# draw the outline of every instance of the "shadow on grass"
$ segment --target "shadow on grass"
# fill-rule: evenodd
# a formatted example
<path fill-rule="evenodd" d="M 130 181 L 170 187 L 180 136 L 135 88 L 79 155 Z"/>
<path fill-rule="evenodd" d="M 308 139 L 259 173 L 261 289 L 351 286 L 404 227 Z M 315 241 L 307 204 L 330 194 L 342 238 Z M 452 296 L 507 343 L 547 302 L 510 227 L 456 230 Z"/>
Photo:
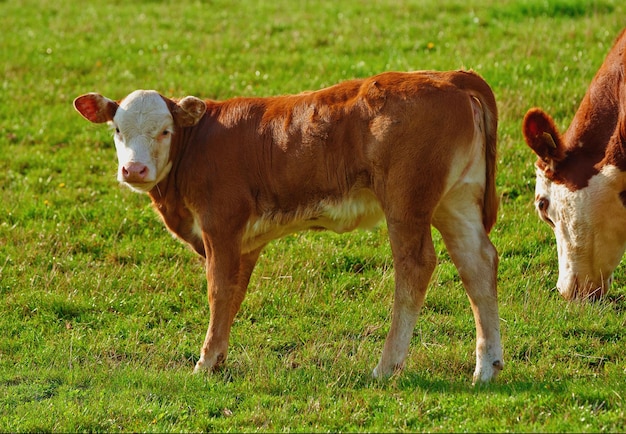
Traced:
<path fill-rule="evenodd" d="M 393 384 L 395 388 L 406 391 L 417 390 L 440 393 L 453 393 L 457 394 L 461 393 L 476 394 L 500 394 L 508 396 L 515 394 L 526 393 L 530 392 L 535 393 L 550 391 L 550 393 L 561 394 L 568 390 L 567 381 L 545 381 L 526 380 L 502 381 L 497 380 L 487 383 L 478 383 L 472 386 L 471 379 L 471 374 L 467 379 L 455 380 L 440 378 L 433 379 L 426 377 L 418 372 L 410 373 L 405 373 L 393 378 L 379 382 L 383 388 L 386 381 L 389 385 Z"/>

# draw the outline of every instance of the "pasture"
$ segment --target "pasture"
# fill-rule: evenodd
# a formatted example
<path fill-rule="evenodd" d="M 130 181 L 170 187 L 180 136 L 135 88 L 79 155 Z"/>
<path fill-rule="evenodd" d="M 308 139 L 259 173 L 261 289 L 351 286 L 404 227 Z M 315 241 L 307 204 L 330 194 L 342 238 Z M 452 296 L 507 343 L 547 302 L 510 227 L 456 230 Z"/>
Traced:
<path fill-rule="evenodd" d="M 565 131 L 588 85 L 624 24 L 626 5 L 622 0 L 418 1 L 261 1 L 97 2 L 28 0 L 0 3 L 0 52 L 4 71 L 0 95 L 0 431 L 622 431 L 626 430 L 626 274 L 620 266 L 607 298 L 597 303 L 565 303 L 554 289 L 557 277 L 556 247 L 551 229 L 536 217 L 533 207 L 535 157 L 525 144 L 519 127 L 526 110 L 535 105 L 548 110 Z M 261 257 L 233 327 L 226 369 L 212 375 L 191 375 L 208 324 L 204 265 L 188 247 L 173 239 L 151 207 L 149 198 L 119 186 L 115 178 L 117 163 L 110 130 L 86 123 L 71 107 L 75 96 L 94 90 L 116 100 L 139 88 L 155 89 L 168 96 L 192 95 L 215 99 L 295 93 L 389 70 L 473 68 L 493 87 L 500 113 L 498 187 L 501 197 L 499 219 L 490 236 L 500 254 L 499 299 L 505 367 L 495 383 L 472 388 L 475 327 L 467 296 L 439 237 L 435 234 L 439 263 L 413 336 L 405 371 L 383 382 L 370 378 L 389 326 L 393 292 L 393 269 L 385 224 L 372 231 L 340 235 L 318 231 L 296 234 L 270 244 Z"/>

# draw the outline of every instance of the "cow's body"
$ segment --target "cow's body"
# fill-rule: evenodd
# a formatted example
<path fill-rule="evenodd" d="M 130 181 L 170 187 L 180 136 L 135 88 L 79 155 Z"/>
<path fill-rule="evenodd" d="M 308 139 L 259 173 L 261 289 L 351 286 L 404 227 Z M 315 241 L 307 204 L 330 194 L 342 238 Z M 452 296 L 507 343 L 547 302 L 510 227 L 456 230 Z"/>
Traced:
<path fill-rule="evenodd" d="M 592 82 L 566 133 L 561 137 L 551 118 L 539 109 L 530 109 L 524 120 L 523 130 L 527 143 L 538 156 L 535 204 L 540 217 L 553 227 L 557 240 L 559 268 L 558 290 L 566 299 L 585 298 L 597 298 L 603 295 L 611 284 L 613 271 L 619 263 L 626 247 L 626 31 L 622 31 Z"/>
<path fill-rule="evenodd" d="M 387 73 L 363 80 L 352 80 L 320 91 L 269 98 L 237 98 L 221 102 L 202 101 L 190 96 L 178 101 L 166 99 L 153 91 L 136 91 L 118 103 L 93 93 L 75 99 L 75 108 L 91 122 L 111 122 L 116 129 L 120 181 L 149 194 L 169 229 L 205 257 L 211 319 L 196 371 L 218 367 L 226 357 L 230 327 L 244 297 L 253 268 L 263 247 L 272 240 L 303 229 L 329 229 L 339 233 L 373 225 L 386 217 L 397 276 L 392 325 L 375 376 L 386 376 L 403 365 L 414 327 L 436 260 L 430 230 L 431 222 L 438 228 L 460 273 L 473 308 L 477 327 L 477 363 L 474 380 L 489 381 L 502 367 L 496 287 L 497 253 L 486 235 L 496 220 L 497 204 L 494 182 L 497 112 L 494 97 L 488 85 L 476 74 L 465 72 L 420 72 L 412 73 Z"/>

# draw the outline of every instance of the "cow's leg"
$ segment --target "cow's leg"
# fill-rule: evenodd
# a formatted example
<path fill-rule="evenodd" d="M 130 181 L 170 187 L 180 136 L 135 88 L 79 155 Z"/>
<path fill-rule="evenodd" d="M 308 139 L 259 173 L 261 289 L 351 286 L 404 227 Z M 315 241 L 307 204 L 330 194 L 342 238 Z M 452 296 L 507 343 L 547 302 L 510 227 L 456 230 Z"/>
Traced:
<path fill-rule="evenodd" d="M 230 331 L 234 318 L 240 307 L 246 293 L 249 280 L 262 248 L 258 249 L 234 259 L 213 254 L 207 256 L 207 271 L 208 295 L 210 310 L 210 321 L 205 340 L 201 350 L 200 358 L 196 364 L 194 372 L 205 370 L 211 371 L 220 366 L 226 360 Z"/>
<path fill-rule="evenodd" d="M 264 246 L 259 248 L 246 254 L 242 255 L 240 263 L 240 269 L 239 269 L 237 290 L 232 299 L 230 322 L 232 324 L 236 315 L 238 312 L 247 292 L 248 287 L 251 276 L 260 254 Z"/>
<path fill-rule="evenodd" d="M 428 219 L 409 223 L 395 221 L 388 218 L 388 224 L 389 236 L 394 260 L 395 276 L 395 289 L 391 328 L 386 339 L 380 361 L 373 372 L 373 376 L 377 378 L 385 377 L 402 368 L 409 348 L 410 342 L 419 312 L 423 304 L 428 284 L 437 262 L 430 231 L 430 223 Z"/>
<path fill-rule="evenodd" d="M 466 186 L 447 195 L 436 211 L 433 221 L 434 226 L 440 231 L 450 255 L 457 268 L 471 304 L 475 321 L 477 337 L 476 350 L 476 366 L 474 374 L 474 382 L 487 382 L 496 376 L 503 367 L 503 358 L 501 346 L 496 284 L 498 261 L 497 251 L 489 239 L 482 223 L 482 214 L 479 206 L 482 189 L 477 186 Z"/>

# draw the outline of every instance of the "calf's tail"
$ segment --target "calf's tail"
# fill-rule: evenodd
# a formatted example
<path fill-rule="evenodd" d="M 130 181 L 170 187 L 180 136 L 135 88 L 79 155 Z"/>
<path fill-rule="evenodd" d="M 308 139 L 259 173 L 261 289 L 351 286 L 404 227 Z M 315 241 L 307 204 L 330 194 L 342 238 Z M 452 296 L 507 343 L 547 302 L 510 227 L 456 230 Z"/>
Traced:
<path fill-rule="evenodd" d="M 483 223 L 485 230 L 489 233 L 496 221 L 499 203 L 499 199 L 496 189 L 497 140 L 497 110 L 495 100 L 490 89 L 489 94 L 482 102 L 484 121 L 486 174 L 483 209 Z"/>
<path fill-rule="evenodd" d="M 473 98 L 479 102 L 480 109 L 483 117 L 482 122 L 485 148 L 484 155 L 486 166 L 484 195 L 482 213 L 483 224 L 486 231 L 490 232 L 496 221 L 499 203 L 499 199 L 496 190 L 497 138 L 497 133 L 498 115 L 495 97 L 491 88 L 480 76 L 472 71 L 456 71 L 450 73 L 450 81 L 460 89 L 464 90 Z"/>

